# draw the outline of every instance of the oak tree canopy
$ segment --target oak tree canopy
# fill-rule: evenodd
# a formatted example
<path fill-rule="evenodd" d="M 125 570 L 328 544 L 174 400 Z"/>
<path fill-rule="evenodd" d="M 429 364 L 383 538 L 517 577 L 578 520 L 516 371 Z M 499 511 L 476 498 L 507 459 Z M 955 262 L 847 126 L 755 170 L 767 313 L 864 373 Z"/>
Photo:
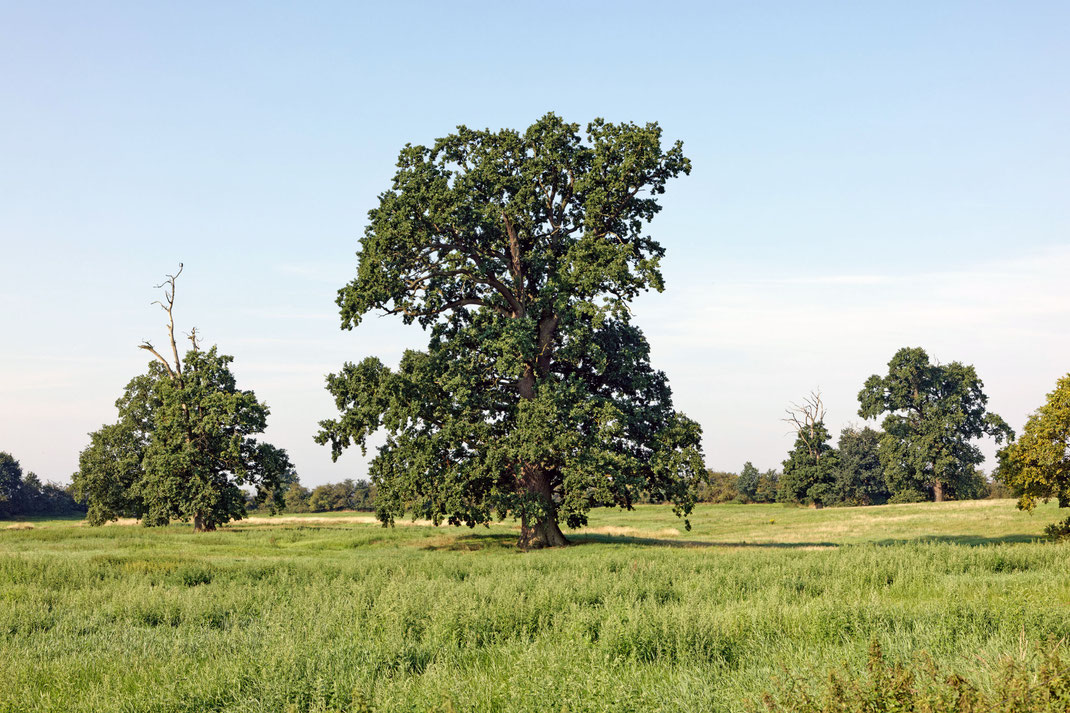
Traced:
<path fill-rule="evenodd" d="M 1070 507 L 1070 373 L 1059 379 L 1054 390 L 1048 394 L 1045 403 L 1030 416 L 1019 439 L 999 451 L 999 477 L 1019 498 L 1019 508 L 1031 511 L 1038 502 L 1055 499 L 1060 507 Z M 1070 533 L 1070 518 L 1058 528 L 1051 528 L 1050 532 Z"/>
<path fill-rule="evenodd" d="M 998 442 L 1013 439 L 1013 432 L 1001 417 L 987 410 L 987 397 L 974 367 L 957 362 L 942 364 L 930 362 L 928 354 L 922 348 L 902 348 L 890 359 L 887 376 L 871 375 L 858 395 L 860 416 L 869 420 L 885 413 L 879 456 L 889 488 L 899 500 L 911 499 L 904 494 L 915 493 L 917 499 L 932 499 L 939 503 L 948 497 L 963 497 L 976 488 L 976 468 L 985 459 L 974 441 L 986 435 Z"/>
<path fill-rule="evenodd" d="M 386 524 L 408 512 L 435 520 L 471 526 L 510 516 L 520 518 L 522 547 L 566 545 L 559 521 L 579 527 L 593 505 L 629 506 L 643 494 L 673 503 L 678 516 L 691 512 L 694 482 L 703 475 L 699 425 L 674 410 L 666 375 L 651 366 L 649 344 L 631 319 L 628 303 L 644 290 L 664 288 L 659 262 L 666 250 L 646 230 L 669 180 L 691 169 L 679 142 L 663 147 L 661 127 L 594 120 L 584 130 L 549 113 L 524 131 L 459 129 L 430 146 L 408 145 L 401 151 L 392 187 L 380 195 L 360 243 L 357 276 L 337 293 L 343 329 L 353 329 L 370 312 L 392 314 L 429 331 L 427 350 L 406 352 L 394 370 L 370 357 L 326 377 L 340 416 L 322 422 L 317 441 L 330 444 L 335 458 L 352 443 L 365 449 L 368 437 L 382 428 L 387 438 L 371 464 L 379 518 Z"/>

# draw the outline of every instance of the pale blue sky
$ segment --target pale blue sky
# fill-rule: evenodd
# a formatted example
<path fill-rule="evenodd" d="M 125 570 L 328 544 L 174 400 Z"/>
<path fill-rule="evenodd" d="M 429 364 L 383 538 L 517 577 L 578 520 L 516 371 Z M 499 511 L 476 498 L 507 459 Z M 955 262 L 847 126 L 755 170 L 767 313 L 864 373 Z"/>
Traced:
<path fill-rule="evenodd" d="M 652 231 L 666 247 L 667 292 L 642 297 L 635 311 L 652 342 L 655 364 L 669 373 L 679 407 L 704 425 L 709 466 L 737 470 L 749 458 L 762 468 L 778 466 L 790 444 L 781 410 L 813 388 L 824 389 L 832 430 L 857 420 L 855 393 L 902 345 L 923 345 L 937 358 L 976 364 L 996 409 L 1017 429 L 1070 366 L 1070 9 L 1067 3 L 391 3 L 206 3 L 0 2 L 0 445 L 46 479 L 67 480 L 89 431 L 114 418 L 113 401 L 146 360 L 137 343 L 164 335 L 152 285 L 184 260 L 176 317 L 236 357 L 236 373 L 273 408 L 269 438 L 290 451 L 306 484 L 364 475 L 364 459 L 349 454 L 336 465 L 311 439 L 319 419 L 334 415 L 322 375 L 372 353 L 394 363 L 402 348 L 424 343 L 420 330 L 373 318 L 355 332 L 339 331 L 333 292 L 355 272 L 354 251 L 368 210 L 388 183 L 397 151 L 405 142 L 429 142 L 456 126 L 523 128 L 550 109 L 581 124 L 592 118 L 661 122 L 669 139 L 682 139 L 695 171 L 670 187 Z"/>

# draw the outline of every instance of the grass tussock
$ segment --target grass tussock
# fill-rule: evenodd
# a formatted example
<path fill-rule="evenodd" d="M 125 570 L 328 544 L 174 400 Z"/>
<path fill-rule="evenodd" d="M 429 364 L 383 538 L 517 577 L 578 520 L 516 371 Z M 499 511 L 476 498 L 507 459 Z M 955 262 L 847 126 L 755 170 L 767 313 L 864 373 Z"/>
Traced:
<path fill-rule="evenodd" d="M 1005 655 L 993 663 L 982 658 L 973 666 L 955 672 L 942 666 L 925 653 L 918 654 L 905 663 L 889 661 L 876 640 L 870 646 L 868 664 L 863 672 L 844 670 L 830 672 L 822 686 L 793 674 L 780 681 L 776 690 L 763 694 L 762 705 L 753 709 L 770 713 L 832 713 L 856 711 L 871 713 L 1064 713 L 1070 710 L 1070 662 L 1060 642 L 1025 648 L 1016 655 Z"/>

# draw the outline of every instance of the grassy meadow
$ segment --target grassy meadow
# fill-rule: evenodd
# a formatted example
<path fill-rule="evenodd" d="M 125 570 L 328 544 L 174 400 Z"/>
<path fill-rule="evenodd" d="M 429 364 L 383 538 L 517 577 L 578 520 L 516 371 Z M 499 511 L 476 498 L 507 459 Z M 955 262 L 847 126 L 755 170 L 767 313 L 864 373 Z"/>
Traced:
<path fill-rule="evenodd" d="M 119 524 L 94 529 L 76 521 L 38 521 L 0 526 L 0 711 L 668 711 L 748 711 L 778 677 L 820 680 L 830 668 L 862 669 L 874 638 L 892 659 L 922 651 L 984 684 L 1001 656 L 1022 657 L 1035 645 L 1070 636 L 1070 545 L 1039 541 L 1044 525 L 1061 518 L 1053 505 L 1025 515 L 1008 500 L 815 510 L 756 505 L 699 506 L 690 531 L 664 506 L 639 506 L 634 512 L 596 511 L 588 528 L 568 534 L 577 546 L 562 550 L 518 553 L 511 523 L 473 530 L 404 523 L 385 530 L 358 513 L 251 518 L 213 533 L 194 535 L 188 526 L 151 529 Z"/>

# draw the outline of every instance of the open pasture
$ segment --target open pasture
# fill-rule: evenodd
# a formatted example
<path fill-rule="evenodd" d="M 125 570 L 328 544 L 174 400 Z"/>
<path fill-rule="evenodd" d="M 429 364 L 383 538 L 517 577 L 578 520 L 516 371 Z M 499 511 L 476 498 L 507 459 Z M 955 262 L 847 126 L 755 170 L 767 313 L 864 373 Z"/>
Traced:
<path fill-rule="evenodd" d="M 1038 541 L 1044 525 L 1059 518 L 1054 506 L 1019 514 L 1010 500 L 813 510 L 768 506 L 700 506 L 691 517 L 691 532 L 663 506 L 642 506 L 631 512 L 596 511 L 587 530 L 567 533 L 576 547 L 523 554 L 513 548 L 518 532 L 507 523 L 484 530 L 401 524 L 388 530 L 366 522 L 367 513 L 249 519 L 207 534 L 193 534 L 187 525 L 156 529 L 120 525 L 92 528 L 75 521 L 39 521 L 0 531 L 0 711 L 671 711 L 747 711 L 778 675 L 819 676 L 841 664 L 859 670 L 874 638 L 891 658 L 904 658 L 919 650 L 984 682 L 988 670 L 1000 656 L 1018 656 L 1032 644 L 1070 637 L 1070 546 Z"/>

